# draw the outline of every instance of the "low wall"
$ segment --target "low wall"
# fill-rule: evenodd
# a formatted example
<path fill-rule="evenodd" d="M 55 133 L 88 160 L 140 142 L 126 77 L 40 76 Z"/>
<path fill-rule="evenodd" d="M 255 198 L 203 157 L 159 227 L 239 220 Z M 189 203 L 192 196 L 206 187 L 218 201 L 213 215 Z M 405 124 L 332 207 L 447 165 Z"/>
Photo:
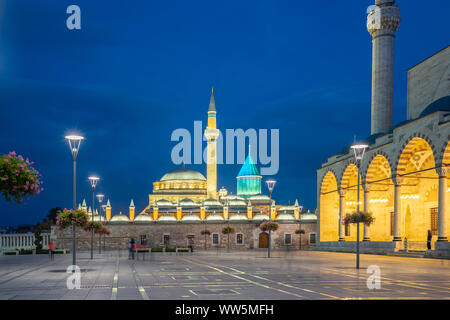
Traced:
<path fill-rule="evenodd" d="M 395 242 L 391 241 L 381 242 L 376 242 L 366 241 L 368 242 L 360 241 L 360 253 L 374 253 L 385 254 L 394 252 L 402 248 L 402 242 Z M 341 242 L 337 241 L 333 242 L 331 241 L 329 242 L 321 242 L 313 249 L 321 251 L 346 252 L 356 252 L 356 241 L 343 241 Z"/>
<path fill-rule="evenodd" d="M 235 223 L 229 222 L 206 223 L 192 223 L 182 222 L 164 223 L 160 222 L 156 223 L 113 223 L 106 224 L 111 233 L 105 237 L 105 245 L 106 249 L 126 249 L 130 238 L 134 238 L 138 244 L 142 236 L 147 237 L 147 247 L 188 247 L 188 235 L 193 235 L 194 248 L 201 249 L 205 248 L 205 236 L 200 234 L 205 228 L 213 233 L 219 233 L 219 244 L 212 244 L 212 235 L 206 236 L 206 245 L 208 249 L 227 248 L 230 239 L 230 249 L 252 249 L 259 248 L 259 235 L 261 232 L 258 227 L 260 223 L 250 222 L 243 222 Z M 279 222 L 280 228 L 276 231 L 272 233 L 272 248 L 297 249 L 299 246 L 299 235 L 294 233 L 299 227 L 299 223 Z M 62 231 L 53 229 L 57 248 L 72 248 L 72 232 L 70 228 Z M 313 223 L 302 223 L 301 228 L 306 231 L 302 236 L 302 247 L 307 248 L 316 244 L 310 242 L 310 235 L 316 234 L 316 222 Z M 91 233 L 77 228 L 77 249 L 90 249 Z M 228 225 L 235 228 L 235 233 L 228 236 L 222 234 L 222 228 Z M 284 244 L 285 233 L 290 233 L 292 240 L 291 244 Z M 243 244 L 238 244 L 236 237 L 238 233 L 243 233 Z M 98 235 L 94 235 L 94 245 L 98 247 L 99 239 Z M 164 242 L 164 235 L 169 235 L 169 242 L 166 246 Z M 103 246 L 103 235 L 101 242 Z"/>

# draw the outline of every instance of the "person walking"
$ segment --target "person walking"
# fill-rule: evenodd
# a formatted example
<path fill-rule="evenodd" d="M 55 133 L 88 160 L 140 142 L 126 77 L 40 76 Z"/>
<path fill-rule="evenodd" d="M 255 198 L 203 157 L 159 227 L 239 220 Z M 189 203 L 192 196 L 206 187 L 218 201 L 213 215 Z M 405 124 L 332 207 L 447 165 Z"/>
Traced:
<path fill-rule="evenodd" d="M 427 235 L 427 249 L 430 250 L 431 250 L 431 248 L 432 234 L 431 230 L 428 230 Z"/>
<path fill-rule="evenodd" d="M 134 260 L 135 243 L 135 242 L 134 238 L 130 238 L 128 246 L 129 252 L 129 261 L 130 259 Z"/>

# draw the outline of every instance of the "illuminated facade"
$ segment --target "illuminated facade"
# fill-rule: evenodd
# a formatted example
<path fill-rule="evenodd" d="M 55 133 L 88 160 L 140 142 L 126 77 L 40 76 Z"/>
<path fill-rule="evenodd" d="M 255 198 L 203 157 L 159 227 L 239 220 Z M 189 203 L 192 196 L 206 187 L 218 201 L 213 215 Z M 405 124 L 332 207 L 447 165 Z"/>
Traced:
<path fill-rule="evenodd" d="M 403 249 L 406 239 L 409 250 L 426 250 L 427 236 L 428 229 L 433 233 L 431 255 L 449 255 L 448 232 L 450 222 L 447 180 L 449 176 L 450 160 L 450 81 L 448 77 L 450 70 L 450 45 L 444 49 L 415 66 L 408 71 L 408 93 L 407 120 L 392 128 L 392 118 L 381 113 L 392 112 L 392 99 L 383 95 L 392 91 L 390 77 L 372 79 L 372 86 L 376 86 L 372 91 L 372 132 L 377 132 L 364 140 L 369 146 L 361 165 L 360 206 L 362 210 L 373 214 L 375 221 L 370 227 L 360 225 L 363 238 L 362 249 L 370 251 L 393 251 Z M 344 251 L 353 249 L 356 238 L 356 226 L 345 227 L 342 222 L 345 215 L 356 211 L 357 199 L 357 170 L 353 154 L 347 146 L 327 160 L 317 172 L 317 190 L 320 246 Z M 387 6 L 394 6 L 394 1 L 376 1 L 377 8 L 382 10 L 381 19 L 375 30 L 368 23 L 368 29 L 372 36 L 383 33 L 384 27 L 389 33 L 394 33 L 399 24 L 394 27 L 388 18 L 383 16 L 384 9 L 388 15 Z M 373 62 L 373 76 L 383 67 L 375 56 Z M 399 23 L 399 9 L 395 7 L 396 23 Z M 371 11 L 368 20 L 372 19 L 375 11 Z M 392 75 L 393 70 L 383 70 Z M 379 87 L 390 87 L 383 91 Z M 394 44 L 390 38 L 389 47 Z M 380 42 L 374 45 L 388 45 Z M 387 50 L 393 54 L 393 47 Z"/>
<path fill-rule="evenodd" d="M 250 154 L 248 156 L 237 177 L 237 194 L 229 194 L 225 187 L 217 191 L 216 141 L 218 136 L 215 100 L 212 91 L 208 111 L 208 123 L 205 133 L 208 158 L 206 166 L 207 176 L 195 170 L 183 167 L 175 169 L 163 175 L 160 180 L 153 183 L 153 191 L 149 196 L 149 201 L 147 206 L 135 216 L 135 205 L 131 199 L 129 215 L 119 214 L 111 215 L 112 209 L 109 199 L 106 206 L 106 219 L 112 223 L 169 223 L 174 222 L 205 223 L 226 223 L 230 222 L 255 223 L 271 219 L 289 223 L 293 222 L 297 223 L 302 221 L 301 212 L 303 208 L 297 202 L 287 210 L 285 206 L 276 205 L 274 200 L 270 201 L 268 196 L 261 194 L 261 178 L 259 171 Z M 304 218 L 315 223 L 315 215 L 311 214 Z M 282 215 L 277 214 L 279 209 L 283 211 Z"/>

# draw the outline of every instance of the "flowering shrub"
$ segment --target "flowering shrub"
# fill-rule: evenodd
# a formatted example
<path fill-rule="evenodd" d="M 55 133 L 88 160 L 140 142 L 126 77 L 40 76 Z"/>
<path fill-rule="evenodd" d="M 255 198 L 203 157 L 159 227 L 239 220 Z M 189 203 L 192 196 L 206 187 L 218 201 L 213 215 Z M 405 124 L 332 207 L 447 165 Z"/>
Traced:
<path fill-rule="evenodd" d="M 82 227 L 86 227 L 88 223 L 88 217 L 86 213 L 84 211 L 80 210 L 71 210 L 65 209 L 62 211 L 58 211 L 57 216 L 56 223 L 57 227 L 61 230 L 66 228 L 72 226 L 72 225 Z"/>
<path fill-rule="evenodd" d="M 225 226 L 222 230 L 222 233 L 225 234 L 231 234 L 235 232 L 235 229 L 232 227 L 227 226 L 226 228 Z"/>
<path fill-rule="evenodd" d="M 211 233 L 211 231 L 209 230 L 201 230 L 201 235 L 210 235 Z"/>
<path fill-rule="evenodd" d="M 369 226 L 373 223 L 375 219 L 370 212 L 364 212 L 356 213 L 356 212 L 351 214 L 347 214 L 343 220 L 343 224 L 346 225 L 351 224 L 362 223 L 368 226 Z"/>
<path fill-rule="evenodd" d="M 280 225 L 276 222 L 262 222 L 259 227 L 261 231 L 274 231 L 278 230 L 279 226 Z"/>
<path fill-rule="evenodd" d="M 305 234 L 305 231 L 301 229 L 298 229 L 294 232 L 297 234 Z"/>
<path fill-rule="evenodd" d="M 40 193 L 44 189 L 40 187 L 42 183 L 39 179 L 40 175 L 39 172 L 32 167 L 33 162 L 28 159 L 25 160 L 21 155 L 16 155 L 15 151 L 11 151 L 9 154 L 0 156 L 0 191 L 8 202 L 13 200 L 18 204 L 22 202 L 25 197 Z"/>

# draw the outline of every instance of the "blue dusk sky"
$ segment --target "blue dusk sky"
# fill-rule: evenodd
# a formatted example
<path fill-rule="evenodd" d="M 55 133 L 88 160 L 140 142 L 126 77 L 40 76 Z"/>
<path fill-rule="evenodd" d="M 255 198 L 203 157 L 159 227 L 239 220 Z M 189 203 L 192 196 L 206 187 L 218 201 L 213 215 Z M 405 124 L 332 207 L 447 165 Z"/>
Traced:
<path fill-rule="evenodd" d="M 294 202 L 297 197 L 302 205 L 312 209 L 316 208 L 316 171 L 327 158 L 353 141 L 353 137 L 364 138 L 370 134 L 371 56 L 371 38 L 366 29 L 366 9 L 374 0 L 317 1 L 281 0 L 209 1 L 89 0 L 0 0 L 0 153 L 14 151 L 33 160 L 42 175 L 44 191 L 22 204 L 7 203 L 0 197 L 0 225 L 34 223 L 43 218 L 52 206 L 72 207 L 72 158 L 63 136 L 73 128 L 85 136 L 78 159 L 78 203 L 85 197 L 90 206 L 90 188 L 86 177 L 94 173 L 102 177 L 97 189 L 110 199 L 114 213 L 127 212 L 132 197 L 139 212 L 147 205 L 153 182 L 177 166 L 171 162 L 171 151 L 176 143 L 170 141 L 171 132 L 179 127 L 193 131 L 194 120 L 202 120 L 205 127 L 211 87 L 214 86 L 218 127 L 222 129 L 280 129 L 280 168 L 275 177 L 278 182 L 273 197 L 280 203 Z M 402 20 L 395 42 L 395 81 L 394 124 L 406 119 L 407 70 L 449 44 L 449 1 L 398 0 L 402 13 Z M 218 187 L 224 186 L 236 194 L 236 178 L 240 165 L 219 165 L 218 170 Z M 66 9 L 71 3 L 81 7 L 81 30 L 68 30 L 66 26 Z M 189 165 L 194 169 L 206 174 L 205 165 Z"/>

